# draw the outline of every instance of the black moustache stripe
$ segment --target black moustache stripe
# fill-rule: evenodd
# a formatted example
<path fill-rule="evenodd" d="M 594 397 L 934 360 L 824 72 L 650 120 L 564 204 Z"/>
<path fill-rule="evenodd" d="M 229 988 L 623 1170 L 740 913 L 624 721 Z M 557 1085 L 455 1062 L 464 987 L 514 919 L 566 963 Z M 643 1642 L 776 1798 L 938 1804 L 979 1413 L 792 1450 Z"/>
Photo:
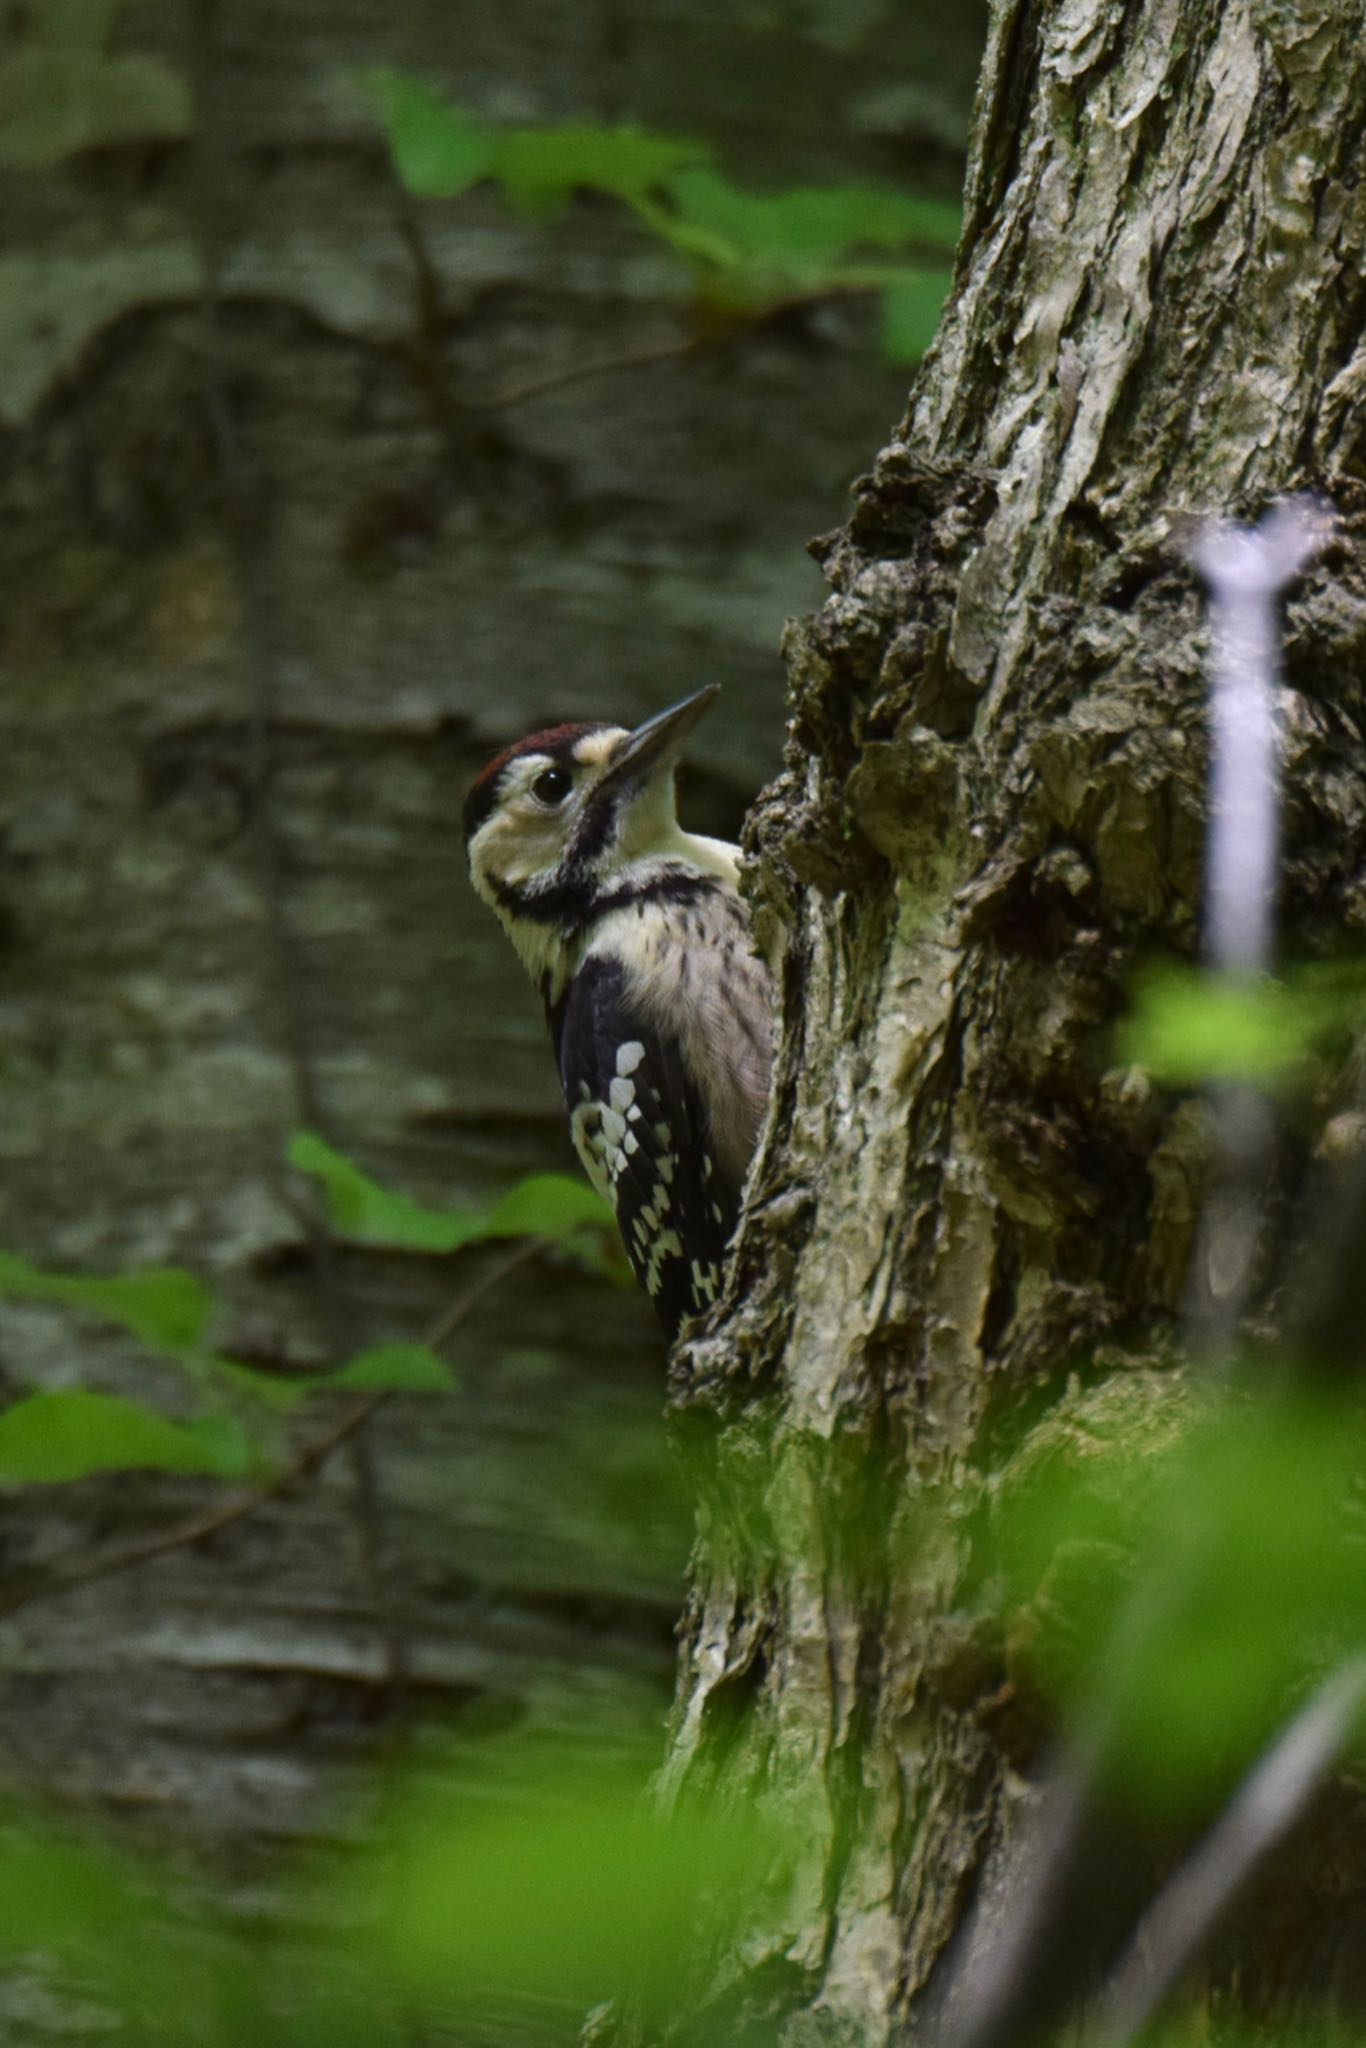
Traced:
<path fill-rule="evenodd" d="M 500 907 L 512 918 L 573 932 L 589 921 L 617 910 L 656 904 L 677 904 L 695 901 L 722 886 L 716 878 L 681 869 L 663 872 L 644 883 L 606 885 L 592 877 L 559 871 L 548 881 L 516 886 L 491 877 L 491 887 Z"/>
<path fill-rule="evenodd" d="M 591 866 L 615 835 L 620 811 L 624 802 L 636 794 L 636 784 L 625 780 L 619 785 L 610 786 L 607 790 L 593 792 L 566 851 L 565 866 L 570 872 L 582 872 Z"/>

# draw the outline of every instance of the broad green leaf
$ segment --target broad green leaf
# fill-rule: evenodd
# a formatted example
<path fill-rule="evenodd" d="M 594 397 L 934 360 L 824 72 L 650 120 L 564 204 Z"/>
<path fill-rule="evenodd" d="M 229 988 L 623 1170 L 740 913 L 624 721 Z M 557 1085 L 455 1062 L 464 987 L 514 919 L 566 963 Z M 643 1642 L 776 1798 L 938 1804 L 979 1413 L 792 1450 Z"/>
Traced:
<path fill-rule="evenodd" d="M 576 189 L 590 189 L 633 202 L 658 191 L 685 166 L 705 164 L 711 155 L 706 145 L 629 126 L 602 127 L 589 124 L 567 124 L 563 126 L 501 130 L 496 139 L 496 171 L 511 205 L 523 213 L 543 217 L 560 209 Z"/>
<path fill-rule="evenodd" d="M 614 1231 L 615 1221 L 611 1207 L 585 1182 L 566 1175 L 551 1173 L 526 1177 L 496 1203 L 488 1216 L 484 1233 L 490 1237 L 538 1236 L 559 1242 L 585 1225 Z"/>
<path fill-rule="evenodd" d="M 948 269 L 908 270 L 889 282 L 883 290 L 881 344 L 884 357 L 892 365 L 908 365 L 919 361 L 933 341 L 952 280 L 952 274 Z"/>
<path fill-rule="evenodd" d="M 447 1253 L 471 1242 L 529 1236 L 563 1244 L 586 1225 L 607 1229 L 615 1228 L 611 1210 L 586 1184 L 568 1176 L 552 1174 L 528 1177 L 488 1209 L 436 1210 L 385 1190 L 314 1133 L 300 1132 L 289 1142 L 289 1163 L 322 1181 L 333 1227 L 353 1241 L 421 1252 Z"/>
<path fill-rule="evenodd" d="M 250 1447 L 243 1428 L 231 1418 L 213 1416 L 182 1425 L 139 1403 L 79 1388 L 34 1394 L 21 1399 L 0 1414 L 0 1482 L 59 1483 L 95 1474 L 141 1468 L 239 1478 L 250 1468 Z"/>
<path fill-rule="evenodd" d="M 221 1384 L 279 1414 L 287 1414 L 312 1395 L 349 1391 L 446 1392 L 457 1384 L 452 1370 L 425 1345 L 397 1341 L 367 1348 L 333 1371 L 306 1373 L 265 1372 L 230 1359 L 215 1357 L 210 1361 L 214 1376 Z"/>
<path fill-rule="evenodd" d="M 119 1324 L 152 1348 L 174 1351 L 195 1349 L 214 1306 L 214 1296 L 196 1277 L 181 1269 L 170 1268 L 99 1277 L 89 1277 L 45 1272 L 13 1256 L 0 1254 L 0 1295 L 57 1302 Z"/>
<path fill-rule="evenodd" d="M 240 1417 L 217 1411 L 201 1415 L 180 1426 L 212 1459 L 212 1468 L 217 1476 L 227 1479 L 242 1479 L 248 1477 L 264 1463 L 260 1449 Z"/>
<path fill-rule="evenodd" d="M 675 211 L 671 219 L 685 248 L 687 237 L 706 236 L 725 262 L 807 281 L 821 278 L 853 251 L 872 247 L 899 248 L 916 241 L 951 250 L 956 243 L 959 221 L 956 209 L 888 188 L 861 186 L 798 189 L 767 195 L 745 192 L 709 168 L 691 168 L 670 179 L 669 192 Z"/>
<path fill-rule="evenodd" d="M 381 108 L 397 173 L 406 189 L 418 197 L 456 197 L 494 171 L 498 140 L 492 129 L 421 82 L 394 70 L 378 70 L 367 75 L 366 83 Z"/>
<path fill-rule="evenodd" d="M 322 1181 L 330 1220 L 339 1233 L 356 1242 L 429 1253 L 447 1253 L 484 1235 L 484 1218 L 479 1211 L 442 1211 L 428 1208 L 406 1196 L 388 1192 L 313 1132 L 299 1132 L 290 1140 L 287 1157 L 291 1166 Z"/>
<path fill-rule="evenodd" d="M 216 1384 L 218 1388 L 245 1397 L 270 1413 L 284 1415 L 296 1408 L 313 1386 L 320 1383 L 317 1377 L 311 1375 L 262 1370 L 217 1354 L 201 1356 L 197 1363 L 203 1367 L 203 1378 Z"/>
<path fill-rule="evenodd" d="M 429 1348 L 420 1344 L 393 1342 L 372 1347 L 358 1354 L 343 1367 L 311 1383 L 320 1390 L 336 1390 L 414 1392 L 446 1392 L 455 1386 L 452 1370 Z"/>

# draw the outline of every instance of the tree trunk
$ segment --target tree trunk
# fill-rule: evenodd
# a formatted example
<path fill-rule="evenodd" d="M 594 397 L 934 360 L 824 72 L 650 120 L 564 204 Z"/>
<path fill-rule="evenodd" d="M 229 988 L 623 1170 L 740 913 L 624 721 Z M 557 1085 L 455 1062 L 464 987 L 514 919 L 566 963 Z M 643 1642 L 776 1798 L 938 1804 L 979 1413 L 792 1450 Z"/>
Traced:
<path fill-rule="evenodd" d="M 677 1700 L 671 1773 L 815 1809 L 795 1886 L 721 1973 L 742 2004 L 799 2012 L 878 2042 L 931 2001 L 971 1901 L 1008 1889 L 1040 1747 L 1006 1641 L 969 1592 L 991 1565 L 991 1503 L 1020 1471 L 1128 1429 L 1161 1433 L 1184 1385 L 1176 1332 L 1204 1169 L 1201 1117 L 1119 1063 L 1113 1032 L 1144 958 L 1193 951 L 1206 815 L 1202 597 L 1172 538 L 1183 514 L 1256 514 L 1271 495 L 1309 487 L 1337 503 L 1341 538 L 1288 603 L 1288 838 L 1280 912 L 1298 951 L 1356 940 L 1366 920 L 1366 274 L 1366 186 L 1360 179 L 1366 60 L 1360 9 L 1319 0 L 1157 0 L 1147 7 L 999 0 L 982 77 L 956 292 L 897 435 L 859 485 L 850 524 L 817 545 L 832 595 L 789 636 L 792 720 L 786 766 L 754 820 L 752 886 L 764 942 L 781 950 L 782 1037 L 772 1104 L 722 1321 L 675 1360 L 675 1410 L 716 1428 Z M 1333 1852 L 1296 1871 L 1298 1897 L 1267 1900 L 1238 1994 L 1249 2012 L 1335 1984 L 1366 1938 L 1366 1895 Z"/>

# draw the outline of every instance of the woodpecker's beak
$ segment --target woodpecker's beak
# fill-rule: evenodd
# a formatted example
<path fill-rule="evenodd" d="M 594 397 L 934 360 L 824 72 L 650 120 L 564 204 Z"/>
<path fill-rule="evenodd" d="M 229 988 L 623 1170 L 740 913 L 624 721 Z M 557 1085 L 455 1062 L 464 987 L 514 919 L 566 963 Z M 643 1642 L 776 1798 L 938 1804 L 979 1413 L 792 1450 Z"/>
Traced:
<path fill-rule="evenodd" d="M 719 685 L 710 685 L 656 715 L 635 729 L 622 743 L 598 788 L 618 787 L 624 784 L 643 785 L 657 770 L 675 763 L 694 728 L 720 694 Z"/>

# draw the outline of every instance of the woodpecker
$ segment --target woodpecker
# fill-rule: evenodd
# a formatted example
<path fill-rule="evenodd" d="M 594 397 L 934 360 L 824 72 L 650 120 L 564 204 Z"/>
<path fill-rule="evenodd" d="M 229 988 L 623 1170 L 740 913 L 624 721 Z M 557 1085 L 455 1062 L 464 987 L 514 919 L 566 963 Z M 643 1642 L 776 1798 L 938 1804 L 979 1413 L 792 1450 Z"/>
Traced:
<path fill-rule="evenodd" d="M 767 1094 L 772 1052 L 770 975 L 752 950 L 747 911 L 738 891 L 738 848 L 682 830 L 676 815 L 674 772 L 684 743 L 719 692 L 712 685 L 631 730 L 600 723 L 569 723 L 537 732 L 497 754 L 469 790 L 463 821 L 472 885 L 498 916 L 543 999 L 576 1149 L 593 1185 L 612 1204 L 631 1265 L 670 1335 L 715 1300 Z"/>

